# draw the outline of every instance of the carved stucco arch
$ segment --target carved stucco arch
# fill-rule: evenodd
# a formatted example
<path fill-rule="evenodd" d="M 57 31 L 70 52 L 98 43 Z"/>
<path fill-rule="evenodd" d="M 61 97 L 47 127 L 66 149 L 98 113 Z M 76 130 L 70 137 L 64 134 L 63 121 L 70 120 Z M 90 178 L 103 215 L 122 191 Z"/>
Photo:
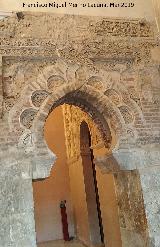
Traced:
<path fill-rule="evenodd" d="M 58 59 L 55 65 L 46 67 L 38 76 L 36 81 L 27 85 L 22 92 L 19 100 L 9 112 L 9 117 L 10 127 L 14 128 L 18 126 L 20 134 L 18 138 L 18 147 L 23 151 L 21 152 L 31 156 L 32 174 L 33 178 L 47 177 L 49 174 L 55 158 L 54 154 L 49 151 L 44 139 L 43 130 L 46 119 L 51 111 L 57 106 L 63 103 L 68 103 L 79 106 L 85 111 L 89 113 L 90 110 L 96 111 L 106 124 L 103 124 L 104 130 L 102 129 L 102 135 L 106 137 L 107 141 L 111 138 L 106 134 L 109 129 L 116 138 L 116 143 L 111 143 L 110 147 L 114 150 L 118 150 L 121 142 L 121 137 L 128 138 L 127 135 L 128 128 L 132 125 L 133 120 L 131 114 L 127 112 L 130 119 L 131 117 L 131 122 L 127 123 L 122 111 L 126 112 L 130 108 L 134 108 L 133 114 L 138 112 L 138 106 L 134 107 L 133 101 L 128 94 L 127 99 L 128 106 L 122 100 L 122 91 L 127 96 L 127 90 L 119 83 L 113 83 L 108 82 L 105 76 L 105 73 L 91 71 L 85 65 L 84 67 L 77 64 L 69 64 L 65 61 Z M 44 99 L 40 101 L 38 105 L 33 103 L 33 94 L 42 91 L 45 95 Z M 28 126 L 22 122 L 29 116 L 30 121 Z M 16 122 L 17 117 L 19 115 L 18 122 Z"/>
<path fill-rule="evenodd" d="M 97 106 L 96 108 L 102 120 L 107 123 L 102 126 L 105 128 L 100 130 L 102 135 L 106 133 L 106 129 L 109 131 L 112 127 L 112 135 L 114 131 L 114 135 L 117 137 L 117 142 L 113 144 L 111 139 L 110 132 L 105 141 L 111 141 L 110 146 L 115 148 L 115 144 L 119 142 L 121 136 L 125 131 L 125 126 L 124 121 L 121 116 L 112 103 L 109 99 L 102 94 L 103 93 L 98 92 L 93 88 L 85 85 L 79 89 L 79 84 L 75 85 L 76 84 L 71 84 L 66 86 L 61 87 L 53 94 L 48 96 L 41 106 L 33 122 L 32 130 L 34 133 L 35 141 L 35 145 L 40 145 L 38 144 L 44 142 L 43 130 L 46 119 L 52 110 L 56 107 L 64 103 L 74 104 L 72 105 L 78 106 L 84 111 L 91 114 L 92 108 L 89 108 L 94 105 L 96 99 Z M 66 97 L 71 96 L 75 96 L 75 94 L 80 96 L 76 102 L 74 97 L 70 100 Z M 115 170 L 117 171 L 117 162 L 114 161 L 116 166 Z M 92 114 L 93 120 L 96 124 L 96 118 L 95 120 Z M 113 130 L 113 126 L 116 121 L 115 128 Z M 88 97 L 88 101 L 86 102 L 86 97 Z M 53 164 L 51 164 L 50 169 L 51 169 Z M 112 120 L 112 115 L 114 117 Z M 84 103 L 85 101 L 87 105 Z M 93 109 L 94 111 L 94 106 Z M 109 122 L 109 127 L 108 125 Z M 38 146 L 37 149 L 38 151 Z"/>

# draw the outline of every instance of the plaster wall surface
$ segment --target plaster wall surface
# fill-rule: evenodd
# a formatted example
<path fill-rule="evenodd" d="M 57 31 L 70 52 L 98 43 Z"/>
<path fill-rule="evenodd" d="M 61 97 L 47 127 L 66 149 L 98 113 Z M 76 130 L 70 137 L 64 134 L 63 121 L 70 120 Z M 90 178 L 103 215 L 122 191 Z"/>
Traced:
<path fill-rule="evenodd" d="M 109 174 L 102 174 L 101 170 L 97 167 L 96 172 L 97 170 L 97 178 L 98 186 L 100 201 L 102 217 L 104 231 L 105 239 L 105 246 L 116 247 L 122 247 L 122 245 L 120 229 L 118 210 L 118 202 L 116 193 L 115 188 L 114 178 L 113 175 Z"/>
<path fill-rule="evenodd" d="M 109 173 L 108 174 L 104 167 L 102 167 L 96 164 L 96 174 L 98 185 L 99 196 L 101 208 L 102 219 L 103 223 L 103 227 L 105 238 L 105 243 L 107 247 L 107 244 L 112 247 L 112 246 L 123 247 L 122 243 L 120 227 L 119 215 L 119 211 L 118 196 L 116 192 L 116 186 L 115 182 L 114 175 Z M 97 157 L 102 156 L 106 154 L 106 148 L 103 146 L 100 148 L 93 145 L 94 161 L 95 162 Z M 128 240 L 128 244 L 130 244 L 129 242 Z"/>
<path fill-rule="evenodd" d="M 37 242 L 44 242 L 54 240 L 63 239 L 62 227 L 60 209 L 59 205 L 62 199 L 67 201 L 67 213 L 69 226 L 69 230 L 70 236 L 74 236 L 74 229 L 72 213 L 71 200 L 70 195 L 69 172 L 67 162 L 65 143 L 64 129 L 63 120 L 63 115 L 61 107 L 58 107 L 51 113 L 47 119 L 45 126 L 44 133 L 46 141 L 51 150 L 56 151 L 57 159 L 55 165 L 52 169 L 50 177 L 43 181 L 37 182 L 33 182 L 33 191 L 34 199 L 35 217 L 37 238 Z"/>
<path fill-rule="evenodd" d="M 86 197 L 84 180 L 82 163 L 79 161 L 76 162 L 72 164 L 69 164 L 69 168 L 70 180 L 71 191 L 73 206 L 74 219 L 76 228 L 76 235 L 78 239 L 79 239 L 88 246 L 90 245 L 90 236 L 88 218 L 87 208 Z"/>

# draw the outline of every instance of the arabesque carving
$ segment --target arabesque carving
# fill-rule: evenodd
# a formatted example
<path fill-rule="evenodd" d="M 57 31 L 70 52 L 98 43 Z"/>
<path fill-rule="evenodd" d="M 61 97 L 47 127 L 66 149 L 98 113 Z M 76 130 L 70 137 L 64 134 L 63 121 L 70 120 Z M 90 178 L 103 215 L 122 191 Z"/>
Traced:
<path fill-rule="evenodd" d="M 68 160 L 72 159 L 76 157 L 78 158 L 80 154 L 80 126 L 83 121 L 84 121 L 88 124 L 92 138 L 91 141 L 92 142 L 91 145 L 94 146 L 98 145 L 103 143 L 104 146 L 104 141 L 96 125 L 87 113 L 83 112 L 79 107 L 76 107 L 72 105 L 65 104 L 61 107 L 63 107 L 63 112 L 65 128 L 66 141 L 67 155 Z"/>
<path fill-rule="evenodd" d="M 64 15 L 62 21 L 62 16 L 56 15 L 46 15 L 45 21 L 42 15 L 34 14 L 38 18 L 34 18 L 34 22 L 29 21 L 33 14 L 24 13 L 24 18 L 20 21 L 18 21 L 16 16 L 13 16 L 0 21 L 0 33 L 2 34 L 0 38 L 0 52 L 2 55 L 19 56 L 36 56 L 59 57 L 59 56 L 72 62 L 78 62 L 83 64 L 94 65 L 92 60 L 99 56 L 111 59 L 115 57 L 126 60 L 149 61 L 151 48 L 157 45 L 154 39 L 153 28 L 150 23 L 144 20 L 122 20 L 93 17 L 81 17 Z M 40 31 L 43 24 L 43 32 Z M 133 42 L 135 38 L 137 42 Z M 103 40 L 101 37 L 103 34 Z"/>
<path fill-rule="evenodd" d="M 125 21 L 121 20 L 117 20 L 111 21 L 113 20 L 108 20 L 104 19 L 96 24 L 95 28 L 95 32 L 96 32 L 100 35 L 101 35 L 107 34 L 112 36 L 131 37 L 153 37 L 153 33 L 151 29 L 150 24 L 145 21 L 133 20 L 127 21 L 126 19 Z"/>

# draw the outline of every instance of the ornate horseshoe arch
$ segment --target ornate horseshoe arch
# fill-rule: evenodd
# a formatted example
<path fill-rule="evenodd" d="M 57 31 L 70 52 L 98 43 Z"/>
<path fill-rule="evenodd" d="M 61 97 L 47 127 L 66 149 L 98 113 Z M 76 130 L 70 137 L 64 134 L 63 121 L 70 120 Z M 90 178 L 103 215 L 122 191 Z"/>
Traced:
<path fill-rule="evenodd" d="M 118 83 L 113 83 L 112 74 L 107 78 L 104 72 L 105 71 L 95 72 L 85 66 L 83 67 L 76 64 L 69 64 L 59 58 L 54 65 L 46 67 L 39 75 L 36 81 L 28 85 L 22 92 L 19 100 L 12 108 L 9 113 L 10 128 L 18 128 L 19 137 L 18 138 L 18 147 L 20 151 L 26 155 L 30 156 L 30 161 L 32 168 L 32 176 L 34 179 L 47 177 L 55 160 L 55 156 L 48 148 L 43 135 L 43 130 L 46 119 L 50 112 L 56 107 L 64 103 L 67 103 L 79 106 L 84 111 L 90 114 L 99 128 L 105 142 L 116 154 L 122 142 L 132 135 L 134 142 L 136 139 L 136 133 L 133 126 L 135 114 L 141 114 L 140 109 L 136 103 L 127 95 L 127 90 Z M 116 136 L 116 143 L 112 143 L 112 135 Z M 123 97 L 124 93 L 126 101 L 124 102 Z M 19 116 L 17 121 L 17 115 Z"/>

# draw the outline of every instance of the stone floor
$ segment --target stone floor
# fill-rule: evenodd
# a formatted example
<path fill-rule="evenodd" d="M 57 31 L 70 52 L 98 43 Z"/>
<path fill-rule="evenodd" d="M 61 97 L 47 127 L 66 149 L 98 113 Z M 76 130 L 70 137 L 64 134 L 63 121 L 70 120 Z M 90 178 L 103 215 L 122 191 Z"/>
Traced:
<path fill-rule="evenodd" d="M 63 242 L 65 241 L 53 241 L 49 242 L 41 243 L 36 246 L 41 247 L 84 247 L 84 245 L 83 245 L 77 241 L 73 240 L 75 241 Z"/>

